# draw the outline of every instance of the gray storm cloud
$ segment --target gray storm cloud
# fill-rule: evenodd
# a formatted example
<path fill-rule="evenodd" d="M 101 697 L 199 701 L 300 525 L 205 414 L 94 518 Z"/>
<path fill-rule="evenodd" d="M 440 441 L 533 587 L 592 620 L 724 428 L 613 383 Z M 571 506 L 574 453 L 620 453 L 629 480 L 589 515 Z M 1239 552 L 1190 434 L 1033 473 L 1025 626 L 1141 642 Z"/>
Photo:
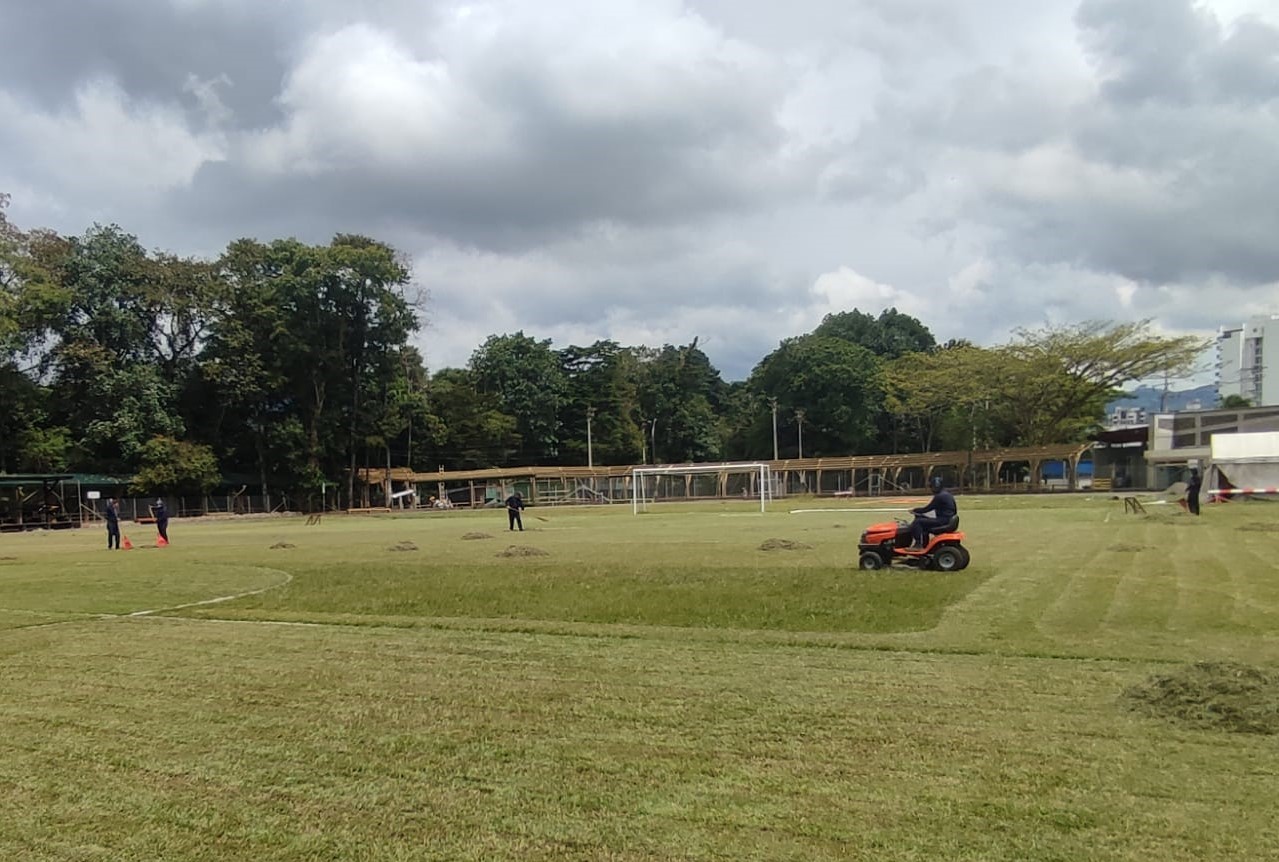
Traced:
<path fill-rule="evenodd" d="M 418 282 L 430 293 L 425 349 L 433 365 L 460 364 L 490 332 L 518 329 L 560 341 L 700 340 L 729 377 L 740 377 L 782 338 L 811 329 L 823 314 L 855 305 L 873 313 L 890 304 L 921 318 L 942 338 L 1000 341 L 1014 326 L 1099 317 L 1153 317 L 1169 330 L 1210 330 L 1227 321 L 1213 296 L 1229 296 L 1239 310 L 1279 310 L 1279 153 L 1279 14 L 1263 1 L 1086 0 L 1076 5 L 912 0 L 770 4 L 745 0 L 374 3 L 224 0 L 123 0 L 110 4 L 18 0 L 0 12 L 8 50 L 0 53 L 0 189 L 13 194 L 13 219 L 76 234 L 95 221 L 120 223 L 150 247 L 211 256 L 237 236 L 327 238 L 337 231 L 364 231 L 388 240 L 413 258 Z"/>

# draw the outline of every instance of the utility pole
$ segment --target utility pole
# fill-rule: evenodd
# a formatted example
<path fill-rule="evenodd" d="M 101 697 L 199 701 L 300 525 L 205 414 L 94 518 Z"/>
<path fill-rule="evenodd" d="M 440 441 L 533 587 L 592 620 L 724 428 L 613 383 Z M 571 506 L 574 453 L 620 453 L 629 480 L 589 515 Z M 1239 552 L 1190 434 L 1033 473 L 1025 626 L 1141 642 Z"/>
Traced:
<path fill-rule="evenodd" d="M 589 406 L 586 409 L 586 422 L 588 453 L 588 468 L 593 468 L 592 431 L 592 418 L 596 409 Z"/>
<path fill-rule="evenodd" d="M 656 416 L 651 421 L 651 444 L 653 463 L 657 464 L 656 449 Z"/>
<path fill-rule="evenodd" d="M 770 396 L 769 401 L 771 405 L 772 413 L 773 449 L 773 461 L 779 460 L 778 445 L 777 412 L 778 399 Z"/>
<path fill-rule="evenodd" d="M 796 416 L 798 427 L 798 458 L 802 460 L 804 456 L 803 453 L 803 439 L 802 435 L 803 429 L 803 424 L 806 411 L 802 408 L 796 409 Z"/>

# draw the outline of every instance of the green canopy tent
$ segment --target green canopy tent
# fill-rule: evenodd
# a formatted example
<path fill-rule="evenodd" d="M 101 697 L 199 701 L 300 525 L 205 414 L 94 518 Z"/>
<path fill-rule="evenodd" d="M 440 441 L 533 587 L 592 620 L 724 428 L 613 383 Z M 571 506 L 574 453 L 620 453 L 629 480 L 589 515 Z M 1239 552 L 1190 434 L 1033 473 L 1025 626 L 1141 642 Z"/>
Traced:
<path fill-rule="evenodd" d="M 77 493 L 75 508 L 69 511 L 65 505 L 65 482 L 75 480 L 71 474 L 0 474 L 0 530 L 13 531 L 44 528 L 48 529 L 72 527 L 79 523 L 79 498 Z"/>

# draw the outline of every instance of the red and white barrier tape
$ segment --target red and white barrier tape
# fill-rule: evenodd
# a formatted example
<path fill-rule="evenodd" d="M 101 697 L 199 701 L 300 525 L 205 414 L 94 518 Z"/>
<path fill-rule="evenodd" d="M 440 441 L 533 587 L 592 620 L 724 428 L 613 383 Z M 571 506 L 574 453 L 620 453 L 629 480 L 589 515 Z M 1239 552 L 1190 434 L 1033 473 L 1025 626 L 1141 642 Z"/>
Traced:
<path fill-rule="evenodd" d="M 1279 494 L 1279 488 L 1231 488 L 1227 489 L 1216 489 L 1205 492 L 1208 495 L 1248 495 L 1271 494 Z"/>

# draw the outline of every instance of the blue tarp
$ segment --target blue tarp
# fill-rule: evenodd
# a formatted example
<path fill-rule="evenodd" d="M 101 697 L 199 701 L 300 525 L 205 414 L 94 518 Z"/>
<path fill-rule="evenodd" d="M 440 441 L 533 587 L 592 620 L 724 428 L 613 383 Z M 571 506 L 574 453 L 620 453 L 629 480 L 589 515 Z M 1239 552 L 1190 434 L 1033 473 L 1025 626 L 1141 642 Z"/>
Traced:
<path fill-rule="evenodd" d="M 1041 468 L 1041 476 L 1043 480 L 1065 479 L 1066 465 L 1063 461 L 1051 461 L 1043 464 Z M 1089 478 L 1093 477 L 1093 461 L 1081 461 L 1078 466 L 1077 479 Z"/>

